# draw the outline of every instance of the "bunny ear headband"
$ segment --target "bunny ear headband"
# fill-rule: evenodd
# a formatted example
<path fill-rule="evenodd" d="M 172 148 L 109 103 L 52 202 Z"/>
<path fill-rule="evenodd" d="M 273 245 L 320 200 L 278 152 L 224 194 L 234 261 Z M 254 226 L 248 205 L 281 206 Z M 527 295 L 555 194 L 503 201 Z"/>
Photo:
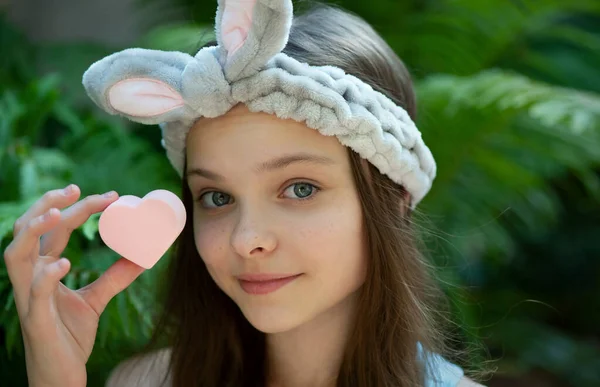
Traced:
<path fill-rule="evenodd" d="M 300 121 L 324 135 L 332 135 L 370 162 L 395 182 L 404 186 L 411 195 L 411 208 L 415 207 L 428 192 L 436 173 L 436 166 L 430 151 L 421 138 L 421 134 L 405 110 L 361 80 L 333 66 L 312 66 L 298 61 L 281 52 L 287 43 L 293 17 L 292 0 L 218 0 L 216 19 L 217 46 L 203 48 L 194 57 L 185 53 L 133 48 L 117 52 L 94 63 L 83 75 L 83 84 L 88 94 L 97 105 L 109 113 L 122 115 L 135 122 L 160 125 L 163 137 L 162 144 L 171 163 L 179 174 L 183 175 L 186 137 L 197 118 L 222 116 L 238 103 L 244 103 L 250 111 L 274 114 L 279 118 Z"/>

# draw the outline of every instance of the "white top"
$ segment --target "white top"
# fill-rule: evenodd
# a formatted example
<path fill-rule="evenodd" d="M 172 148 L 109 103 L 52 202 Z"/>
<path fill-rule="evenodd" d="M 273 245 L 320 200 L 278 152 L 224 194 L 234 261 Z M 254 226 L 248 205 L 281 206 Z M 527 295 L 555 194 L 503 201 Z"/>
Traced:
<path fill-rule="evenodd" d="M 135 386 L 154 387 L 168 387 L 172 384 L 170 378 L 167 378 L 167 383 L 163 386 L 161 382 L 167 372 L 170 354 L 170 349 L 163 349 L 158 351 L 129 359 L 118 365 L 113 371 L 107 380 L 106 387 L 131 387 Z M 456 387 L 464 375 L 463 370 L 458 366 L 448 361 L 441 356 L 436 354 L 433 358 L 433 370 L 429 370 L 426 382 L 425 387 Z"/>

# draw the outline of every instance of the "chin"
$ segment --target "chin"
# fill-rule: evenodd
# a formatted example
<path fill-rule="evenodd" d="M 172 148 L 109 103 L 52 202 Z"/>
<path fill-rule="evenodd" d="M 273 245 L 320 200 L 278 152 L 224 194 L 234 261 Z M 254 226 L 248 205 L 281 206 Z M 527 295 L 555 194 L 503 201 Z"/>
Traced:
<path fill-rule="evenodd" d="M 268 334 L 280 333 L 292 330 L 302 324 L 304 320 L 300 318 L 297 314 L 290 311 L 277 310 L 280 308 L 268 307 L 247 306 L 245 307 L 240 306 L 240 308 L 245 317 L 252 326 L 259 331 Z"/>

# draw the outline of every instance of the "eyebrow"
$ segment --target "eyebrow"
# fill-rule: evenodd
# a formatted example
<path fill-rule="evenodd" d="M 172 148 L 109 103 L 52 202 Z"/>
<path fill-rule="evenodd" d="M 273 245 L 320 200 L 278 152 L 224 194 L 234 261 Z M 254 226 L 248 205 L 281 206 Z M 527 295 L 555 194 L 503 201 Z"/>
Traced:
<path fill-rule="evenodd" d="M 327 157 L 323 156 L 306 153 L 298 153 L 294 154 L 290 154 L 275 158 L 262 163 L 253 169 L 257 173 L 262 173 L 275 170 L 282 169 L 292 164 L 299 163 L 305 163 L 323 165 L 330 165 L 335 164 L 335 161 Z M 189 178 L 193 176 L 200 176 L 211 180 L 218 181 L 224 180 L 224 176 L 209 170 L 201 168 L 190 168 L 186 174 L 186 178 Z"/>

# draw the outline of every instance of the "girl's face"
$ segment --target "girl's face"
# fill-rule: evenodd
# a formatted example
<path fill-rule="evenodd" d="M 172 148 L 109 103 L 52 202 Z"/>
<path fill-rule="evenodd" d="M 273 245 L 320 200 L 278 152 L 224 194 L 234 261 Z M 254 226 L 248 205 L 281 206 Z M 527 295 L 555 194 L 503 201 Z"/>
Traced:
<path fill-rule="evenodd" d="M 193 217 L 196 247 L 214 281 L 239 307 L 250 323 L 264 333 L 284 332 L 299 326 L 326 312 L 352 296 L 364 282 L 367 259 L 365 253 L 361 209 L 345 147 L 332 137 L 326 137 L 294 120 L 283 120 L 269 114 L 251 112 L 241 103 L 221 117 L 200 120 L 190 132 L 187 142 L 187 178 L 194 201 Z M 276 281 L 267 279 L 287 277 Z"/>

